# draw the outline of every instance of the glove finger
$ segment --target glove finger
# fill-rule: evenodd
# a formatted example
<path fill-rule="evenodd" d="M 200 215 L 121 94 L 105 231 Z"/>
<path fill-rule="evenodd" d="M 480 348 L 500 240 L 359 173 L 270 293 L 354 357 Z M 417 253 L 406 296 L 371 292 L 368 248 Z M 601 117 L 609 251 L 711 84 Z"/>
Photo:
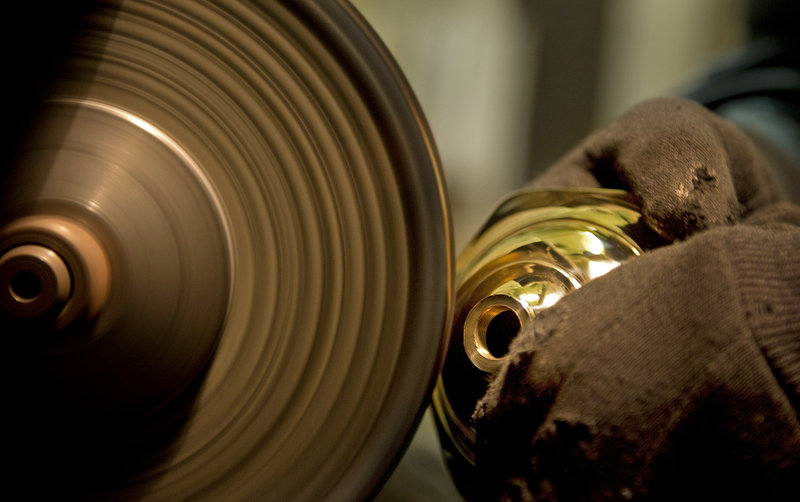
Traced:
<path fill-rule="evenodd" d="M 780 192 L 770 174 L 766 161 L 746 135 L 736 126 L 720 118 L 697 103 L 677 98 L 660 98 L 639 104 L 607 126 L 596 131 L 534 182 L 536 187 L 552 187 L 563 183 L 569 186 L 601 186 L 628 190 L 636 197 L 648 225 L 667 240 L 681 239 L 704 229 L 734 223 L 751 209 L 778 199 Z"/>

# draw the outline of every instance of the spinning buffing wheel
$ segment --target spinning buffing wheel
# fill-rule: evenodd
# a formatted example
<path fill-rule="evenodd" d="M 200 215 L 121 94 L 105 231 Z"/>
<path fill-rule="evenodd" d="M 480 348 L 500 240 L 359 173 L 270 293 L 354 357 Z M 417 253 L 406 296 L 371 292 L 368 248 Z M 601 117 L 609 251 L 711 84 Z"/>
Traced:
<path fill-rule="evenodd" d="M 420 418 L 442 357 L 450 309 L 452 255 L 449 219 L 442 179 L 431 136 L 413 96 L 389 55 L 363 20 L 344 1 L 157 1 L 96 2 L 58 63 L 59 74 L 15 148 L 15 159 L 3 168 L 0 189 L 0 324 L 6 344 L 4 362 L 13 480 L 30 494 L 45 491 L 69 497 L 170 500 L 354 500 L 372 495 L 398 458 Z"/>

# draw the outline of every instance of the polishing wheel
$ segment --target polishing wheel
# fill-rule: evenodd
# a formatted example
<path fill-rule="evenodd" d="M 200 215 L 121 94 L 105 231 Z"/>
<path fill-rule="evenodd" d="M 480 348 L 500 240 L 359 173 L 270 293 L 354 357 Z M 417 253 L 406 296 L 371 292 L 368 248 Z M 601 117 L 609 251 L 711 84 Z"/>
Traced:
<path fill-rule="evenodd" d="M 259 500 L 356 500 L 373 495 L 393 467 L 419 421 L 443 357 L 451 308 L 452 246 L 442 175 L 428 127 L 410 90 L 387 51 L 361 17 L 344 1 L 94 1 L 58 63 L 58 73 L 0 175 L 0 327 L 3 331 L 7 430 L 12 483 L 31 494 L 58 493 L 60 498 Z"/>

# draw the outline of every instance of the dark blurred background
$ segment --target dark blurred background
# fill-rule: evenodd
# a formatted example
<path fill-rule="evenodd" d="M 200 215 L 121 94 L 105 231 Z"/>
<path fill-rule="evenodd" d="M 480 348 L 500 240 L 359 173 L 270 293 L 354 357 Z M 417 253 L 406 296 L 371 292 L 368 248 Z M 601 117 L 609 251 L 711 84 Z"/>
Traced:
<path fill-rule="evenodd" d="M 502 195 L 518 186 L 560 156 L 582 136 L 646 97 L 678 93 L 708 70 L 710 63 L 741 46 L 747 35 L 744 0 L 669 0 L 492 0 L 406 0 L 391 2 L 380 0 L 352 0 L 390 48 L 416 92 L 432 128 L 443 161 L 455 214 L 457 248 L 461 248 Z"/>

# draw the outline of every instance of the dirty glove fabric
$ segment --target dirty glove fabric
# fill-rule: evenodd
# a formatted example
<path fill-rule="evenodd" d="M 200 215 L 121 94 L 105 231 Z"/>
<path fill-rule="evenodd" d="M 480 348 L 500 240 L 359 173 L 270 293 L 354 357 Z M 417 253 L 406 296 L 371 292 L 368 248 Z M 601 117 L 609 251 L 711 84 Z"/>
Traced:
<path fill-rule="evenodd" d="M 595 132 L 534 181 L 533 185 L 542 188 L 569 186 L 619 188 L 629 191 L 636 197 L 648 224 L 663 237 L 673 240 L 714 226 L 732 224 L 756 208 L 780 199 L 781 193 L 770 170 L 767 159 L 739 127 L 692 101 L 676 98 L 660 98 L 639 104 L 616 120 Z"/>
<path fill-rule="evenodd" d="M 764 158 L 740 130 L 693 103 L 669 99 L 645 103 L 590 137 L 538 180 L 537 186 L 615 186 L 631 190 L 639 200 L 649 224 L 665 238 L 680 240 L 637 258 L 572 293 L 536 318 L 532 328 L 516 337 L 505 364 L 476 410 L 478 476 L 483 490 L 478 500 L 666 500 L 719 499 L 800 500 L 800 251 L 800 207 L 776 202 L 780 196 Z"/>

